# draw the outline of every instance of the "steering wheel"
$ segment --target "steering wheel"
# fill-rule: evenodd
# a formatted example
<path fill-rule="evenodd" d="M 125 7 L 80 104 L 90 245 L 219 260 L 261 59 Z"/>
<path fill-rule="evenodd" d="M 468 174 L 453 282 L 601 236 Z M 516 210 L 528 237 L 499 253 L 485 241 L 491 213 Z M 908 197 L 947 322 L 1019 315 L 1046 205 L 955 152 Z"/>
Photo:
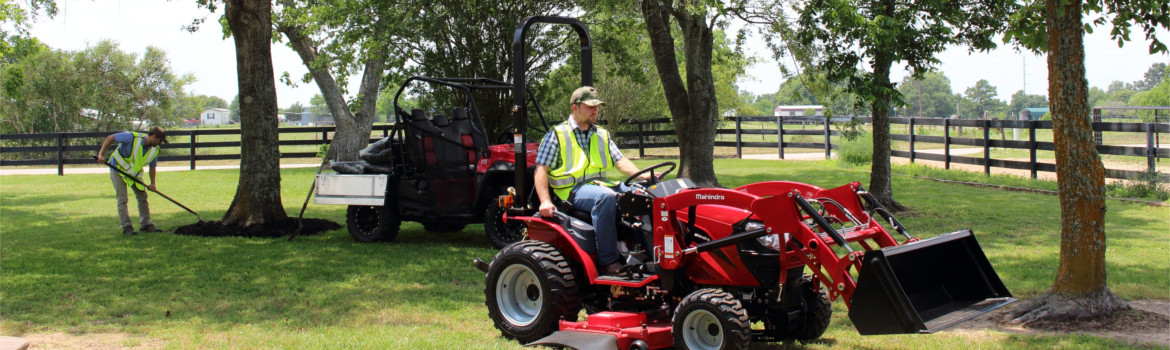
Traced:
<path fill-rule="evenodd" d="M 668 161 L 669 162 L 662 162 L 643 169 L 629 176 L 622 184 L 627 187 L 629 187 L 632 181 L 637 179 L 638 177 L 647 172 L 651 172 L 651 183 L 656 183 L 658 179 L 663 178 L 677 167 L 677 163 Z M 660 176 L 654 176 L 654 170 L 665 166 L 669 166 L 668 170 L 661 172 Z"/>

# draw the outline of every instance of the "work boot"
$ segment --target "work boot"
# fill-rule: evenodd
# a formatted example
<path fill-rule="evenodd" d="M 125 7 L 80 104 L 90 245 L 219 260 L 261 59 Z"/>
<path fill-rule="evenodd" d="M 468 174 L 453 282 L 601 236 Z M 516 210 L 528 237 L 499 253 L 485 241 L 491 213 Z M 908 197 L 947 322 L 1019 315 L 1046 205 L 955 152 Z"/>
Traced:
<path fill-rule="evenodd" d="M 128 236 L 137 234 L 137 232 L 133 230 L 132 226 L 125 226 L 121 229 L 123 229 L 123 235 Z"/>
<path fill-rule="evenodd" d="M 163 231 L 152 224 L 141 228 L 141 231 L 146 232 L 163 232 Z"/>
<path fill-rule="evenodd" d="M 602 269 L 604 275 L 619 275 L 621 271 L 624 266 L 619 262 L 614 262 L 607 265 Z"/>

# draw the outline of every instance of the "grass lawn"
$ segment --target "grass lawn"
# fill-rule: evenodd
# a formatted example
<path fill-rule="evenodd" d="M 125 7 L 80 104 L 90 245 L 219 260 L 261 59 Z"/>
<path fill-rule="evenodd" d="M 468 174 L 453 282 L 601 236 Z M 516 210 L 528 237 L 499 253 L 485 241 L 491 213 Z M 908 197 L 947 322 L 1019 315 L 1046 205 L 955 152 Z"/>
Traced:
<path fill-rule="evenodd" d="M 498 336 L 483 304 L 483 274 L 470 264 L 472 257 L 491 258 L 495 253 L 478 224 L 455 234 L 432 234 L 413 223 L 405 224 L 395 243 L 356 244 L 343 229 L 293 240 L 189 237 L 163 233 L 124 237 L 120 233 L 107 174 L 56 176 L 0 176 L 0 335 L 28 337 L 46 333 L 127 335 L 115 346 L 164 346 L 168 348 L 520 349 L 521 345 Z M 1017 297 L 1028 298 L 1044 292 L 1054 280 L 1059 248 L 1059 208 L 1056 196 L 985 189 L 894 176 L 895 197 L 913 210 L 899 217 L 915 236 L 928 237 L 962 228 L 972 228 L 1002 280 Z M 1107 216 L 1108 253 L 1107 264 L 1110 288 L 1124 299 L 1170 299 L 1169 208 L 1110 201 Z M 832 325 L 821 340 L 806 345 L 812 349 L 1001 348 L 1126 348 L 1121 342 L 1085 336 L 1018 335 L 986 330 L 937 333 L 932 335 L 859 336 L 849 323 L 844 304 L 836 301 Z M 832 188 L 853 181 L 869 182 L 866 170 L 839 167 L 836 162 L 723 160 L 716 161 L 721 183 L 730 187 L 766 180 L 791 180 Z M 160 190 L 210 219 L 222 217 L 234 193 L 238 173 L 232 169 L 158 173 Z M 295 215 L 311 181 L 314 168 L 283 170 L 282 195 L 288 214 Z M 155 222 L 165 230 L 196 222 L 195 217 L 157 196 L 150 197 Z M 344 206 L 310 205 L 306 215 L 344 223 Z M 775 343 L 757 348 L 781 348 Z M 645 159 L 643 166 L 659 162 Z"/>

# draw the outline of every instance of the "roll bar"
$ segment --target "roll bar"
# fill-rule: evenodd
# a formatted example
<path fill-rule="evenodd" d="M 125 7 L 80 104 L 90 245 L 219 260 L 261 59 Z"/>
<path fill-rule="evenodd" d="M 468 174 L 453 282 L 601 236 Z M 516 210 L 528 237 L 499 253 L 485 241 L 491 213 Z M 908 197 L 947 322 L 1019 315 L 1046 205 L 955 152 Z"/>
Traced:
<path fill-rule="evenodd" d="M 514 208 L 526 208 L 529 189 L 527 181 L 527 158 L 526 135 L 528 124 L 528 109 L 526 101 L 526 83 L 527 55 L 525 38 L 531 26 L 538 23 L 559 24 L 569 25 L 576 31 L 580 39 L 581 55 L 581 86 L 589 86 L 593 84 L 593 68 L 591 39 L 587 28 L 582 22 L 575 18 L 548 16 L 533 16 L 522 19 L 514 33 L 513 44 L 513 92 L 514 104 L 512 108 L 515 158 L 515 187 L 519 195 L 514 199 Z"/>

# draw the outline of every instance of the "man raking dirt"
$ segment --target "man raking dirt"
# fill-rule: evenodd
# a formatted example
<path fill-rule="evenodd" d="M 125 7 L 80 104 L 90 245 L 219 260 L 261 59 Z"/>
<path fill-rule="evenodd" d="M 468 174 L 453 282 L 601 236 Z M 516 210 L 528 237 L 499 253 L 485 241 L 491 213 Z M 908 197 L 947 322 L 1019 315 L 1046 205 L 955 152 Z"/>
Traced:
<path fill-rule="evenodd" d="M 159 127 L 152 127 L 147 134 L 129 131 L 112 134 L 105 139 L 96 157 L 98 162 L 111 167 L 110 175 L 116 194 L 118 212 L 123 235 L 137 235 L 131 223 L 127 207 L 128 197 L 127 188 L 131 188 L 136 196 L 140 222 L 140 229 L 145 232 L 162 232 L 153 223 L 150 217 L 149 205 L 146 190 L 156 191 L 156 173 L 159 145 L 167 142 L 165 131 Z M 141 179 L 143 169 L 149 165 L 150 184 L 146 185 Z M 116 143 L 118 144 L 108 161 L 105 155 L 111 145 Z"/>

